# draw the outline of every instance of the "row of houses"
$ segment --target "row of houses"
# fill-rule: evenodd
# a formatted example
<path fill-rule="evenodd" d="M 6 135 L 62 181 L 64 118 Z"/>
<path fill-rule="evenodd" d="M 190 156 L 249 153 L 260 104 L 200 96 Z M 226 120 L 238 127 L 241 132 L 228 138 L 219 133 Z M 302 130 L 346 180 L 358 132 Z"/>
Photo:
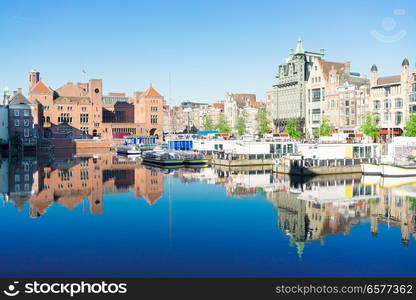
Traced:
<path fill-rule="evenodd" d="M 296 49 L 290 49 L 288 58 L 278 67 L 277 82 L 269 94 L 270 102 L 269 109 L 272 115 L 276 132 L 283 131 L 289 119 L 297 119 L 303 132 L 308 137 L 315 137 L 323 119 L 327 118 L 335 128 L 337 132 L 348 133 L 354 133 L 358 131 L 363 123 L 364 115 L 369 112 L 374 113 L 374 118 L 381 128 L 381 135 L 394 134 L 398 135 L 402 133 L 410 113 L 416 112 L 416 68 L 410 71 L 409 60 L 405 58 L 401 64 L 400 73 L 392 76 L 380 76 L 376 65 L 372 65 L 369 79 L 367 76 L 351 70 L 351 63 L 347 61 L 339 62 L 325 60 L 325 50 L 321 49 L 317 52 L 303 50 L 303 43 L 299 38 Z"/>
<path fill-rule="evenodd" d="M 255 94 L 243 93 L 227 93 L 224 100 L 211 103 L 194 102 L 186 101 L 177 106 L 170 106 L 166 105 L 164 111 L 164 132 L 194 132 L 206 129 L 204 125 L 204 121 L 207 117 L 211 119 L 214 126 L 218 122 L 220 115 L 224 114 L 225 119 L 232 130 L 236 132 L 237 119 L 244 114 L 245 125 L 248 134 L 253 134 L 257 132 L 257 124 L 256 117 L 258 109 L 266 106 L 265 102 L 257 101 Z"/>

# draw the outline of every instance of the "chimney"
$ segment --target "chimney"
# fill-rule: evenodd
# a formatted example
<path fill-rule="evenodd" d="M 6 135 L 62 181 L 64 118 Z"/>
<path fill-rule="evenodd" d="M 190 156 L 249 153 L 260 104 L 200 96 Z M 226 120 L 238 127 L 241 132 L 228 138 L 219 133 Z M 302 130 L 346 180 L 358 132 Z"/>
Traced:
<path fill-rule="evenodd" d="M 24 94 L 22 92 L 22 88 L 18 88 L 17 91 L 18 94 Z"/>

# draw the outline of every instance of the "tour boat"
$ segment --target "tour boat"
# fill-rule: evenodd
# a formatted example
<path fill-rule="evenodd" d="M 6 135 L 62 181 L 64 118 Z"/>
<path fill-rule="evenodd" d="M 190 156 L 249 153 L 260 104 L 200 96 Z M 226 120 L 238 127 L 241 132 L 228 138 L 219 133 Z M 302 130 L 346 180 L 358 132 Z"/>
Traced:
<path fill-rule="evenodd" d="M 147 151 L 143 152 L 143 163 L 152 164 L 163 166 L 179 166 L 184 164 L 184 161 L 180 154 L 176 152 L 172 151 L 165 151 L 161 150 L 163 151 Z"/>
<path fill-rule="evenodd" d="M 137 146 L 133 145 L 119 145 L 116 149 L 117 153 L 129 155 L 137 155 L 141 154 L 141 151 Z"/>
<path fill-rule="evenodd" d="M 184 152 L 182 155 L 184 160 L 184 164 L 189 165 L 205 165 L 208 163 L 208 159 L 205 159 L 203 155 L 199 153 L 190 151 L 192 152 Z"/>

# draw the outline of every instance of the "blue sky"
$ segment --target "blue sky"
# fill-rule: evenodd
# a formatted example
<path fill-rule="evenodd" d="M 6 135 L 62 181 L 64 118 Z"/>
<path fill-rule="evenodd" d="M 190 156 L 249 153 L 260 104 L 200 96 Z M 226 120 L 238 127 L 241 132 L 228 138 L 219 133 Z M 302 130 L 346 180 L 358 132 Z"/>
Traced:
<path fill-rule="evenodd" d="M 317 51 L 325 47 L 327 60 L 339 61 L 350 60 L 354 71 L 368 74 L 372 63 L 378 64 L 380 75 L 398 74 L 403 57 L 408 57 L 413 68 L 416 58 L 415 44 L 416 6 L 415 1 L 272 1 L 266 0 L 154 1 L 100 1 L 92 0 L 46 1 L 1 0 L 0 13 L 0 87 L 9 86 L 11 90 L 20 87 L 27 89 L 27 73 L 32 67 L 41 72 L 42 79 L 54 89 L 68 82 L 83 81 L 82 69 L 87 71 L 86 78 L 102 78 L 104 82 L 104 92 L 126 92 L 130 94 L 136 90 L 144 90 L 151 82 L 168 100 L 169 92 L 169 72 L 171 76 L 171 96 L 173 105 L 185 100 L 211 102 L 223 99 L 226 92 L 241 92 L 256 93 L 259 100 L 263 100 L 274 83 L 277 67 L 287 56 L 289 48 L 295 48 L 298 37 L 302 37 L 305 50 Z M 405 36 L 389 44 L 371 34 L 372 29 L 391 38 L 402 31 Z"/>

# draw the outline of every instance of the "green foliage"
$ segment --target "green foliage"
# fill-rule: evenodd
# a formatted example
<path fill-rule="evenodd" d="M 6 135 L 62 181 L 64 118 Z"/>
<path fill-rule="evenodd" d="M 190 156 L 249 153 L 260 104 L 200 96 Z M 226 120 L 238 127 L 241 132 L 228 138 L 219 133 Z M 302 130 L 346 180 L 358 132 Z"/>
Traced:
<path fill-rule="evenodd" d="M 405 198 L 407 199 L 406 200 L 410 202 L 411 205 L 409 206 L 413 209 L 416 209 L 416 199 L 415 197 L 411 197 L 409 196 Z"/>
<path fill-rule="evenodd" d="M 372 113 L 368 113 L 365 115 L 365 119 L 364 122 L 361 127 L 361 131 L 366 135 L 374 139 L 378 137 L 380 134 L 379 132 L 380 128 L 377 124 L 375 118 Z"/>
<path fill-rule="evenodd" d="M 239 134 L 240 136 L 245 134 L 247 130 L 246 121 L 247 116 L 245 112 L 241 112 L 237 120 L 235 128 L 237 132 L 238 136 Z"/>
<path fill-rule="evenodd" d="M 259 108 L 256 117 L 257 125 L 257 129 L 259 133 L 260 134 L 264 134 L 270 131 L 271 127 L 270 124 L 270 120 L 269 115 L 266 109 L 267 108 Z"/>
<path fill-rule="evenodd" d="M 221 113 L 219 116 L 217 126 L 216 124 L 216 129 L 221 133 L 231 133 L 231 127 L 228 122 L 226 118 L 224 113 Z"/>
<path fill-rule="evenodd" d="M 216 127 L 212 119 L 209 115 L 205 114 L 203 118 L 203 126 L 204 130 L 209 131 L 216 130 Z"/>
<path fill-rule="evenodd" d="M 329 119 L 327 117 L 323 117 L 323 118 L 320 125 L 319 132 L 319 136 L 330 136 L 332 129 L 333 131 L 333 127 L 330 123 Z"/>
<path fill-rule="evenodd" d="M 296 119 L 289 119 L 285 128 L 285 133 L 289 134 L 290 137 L 296 139 L 302 137 L 302 133 L 299 129 L 299 121 Z"/>
<path fill-rule="evenodd" d="M 404 135 L 410 137 L 415 137 L 416 135 L 416 115 L 415 113 L 411 113 L 409 117 L 409 118 L 406 123 Z"/>

